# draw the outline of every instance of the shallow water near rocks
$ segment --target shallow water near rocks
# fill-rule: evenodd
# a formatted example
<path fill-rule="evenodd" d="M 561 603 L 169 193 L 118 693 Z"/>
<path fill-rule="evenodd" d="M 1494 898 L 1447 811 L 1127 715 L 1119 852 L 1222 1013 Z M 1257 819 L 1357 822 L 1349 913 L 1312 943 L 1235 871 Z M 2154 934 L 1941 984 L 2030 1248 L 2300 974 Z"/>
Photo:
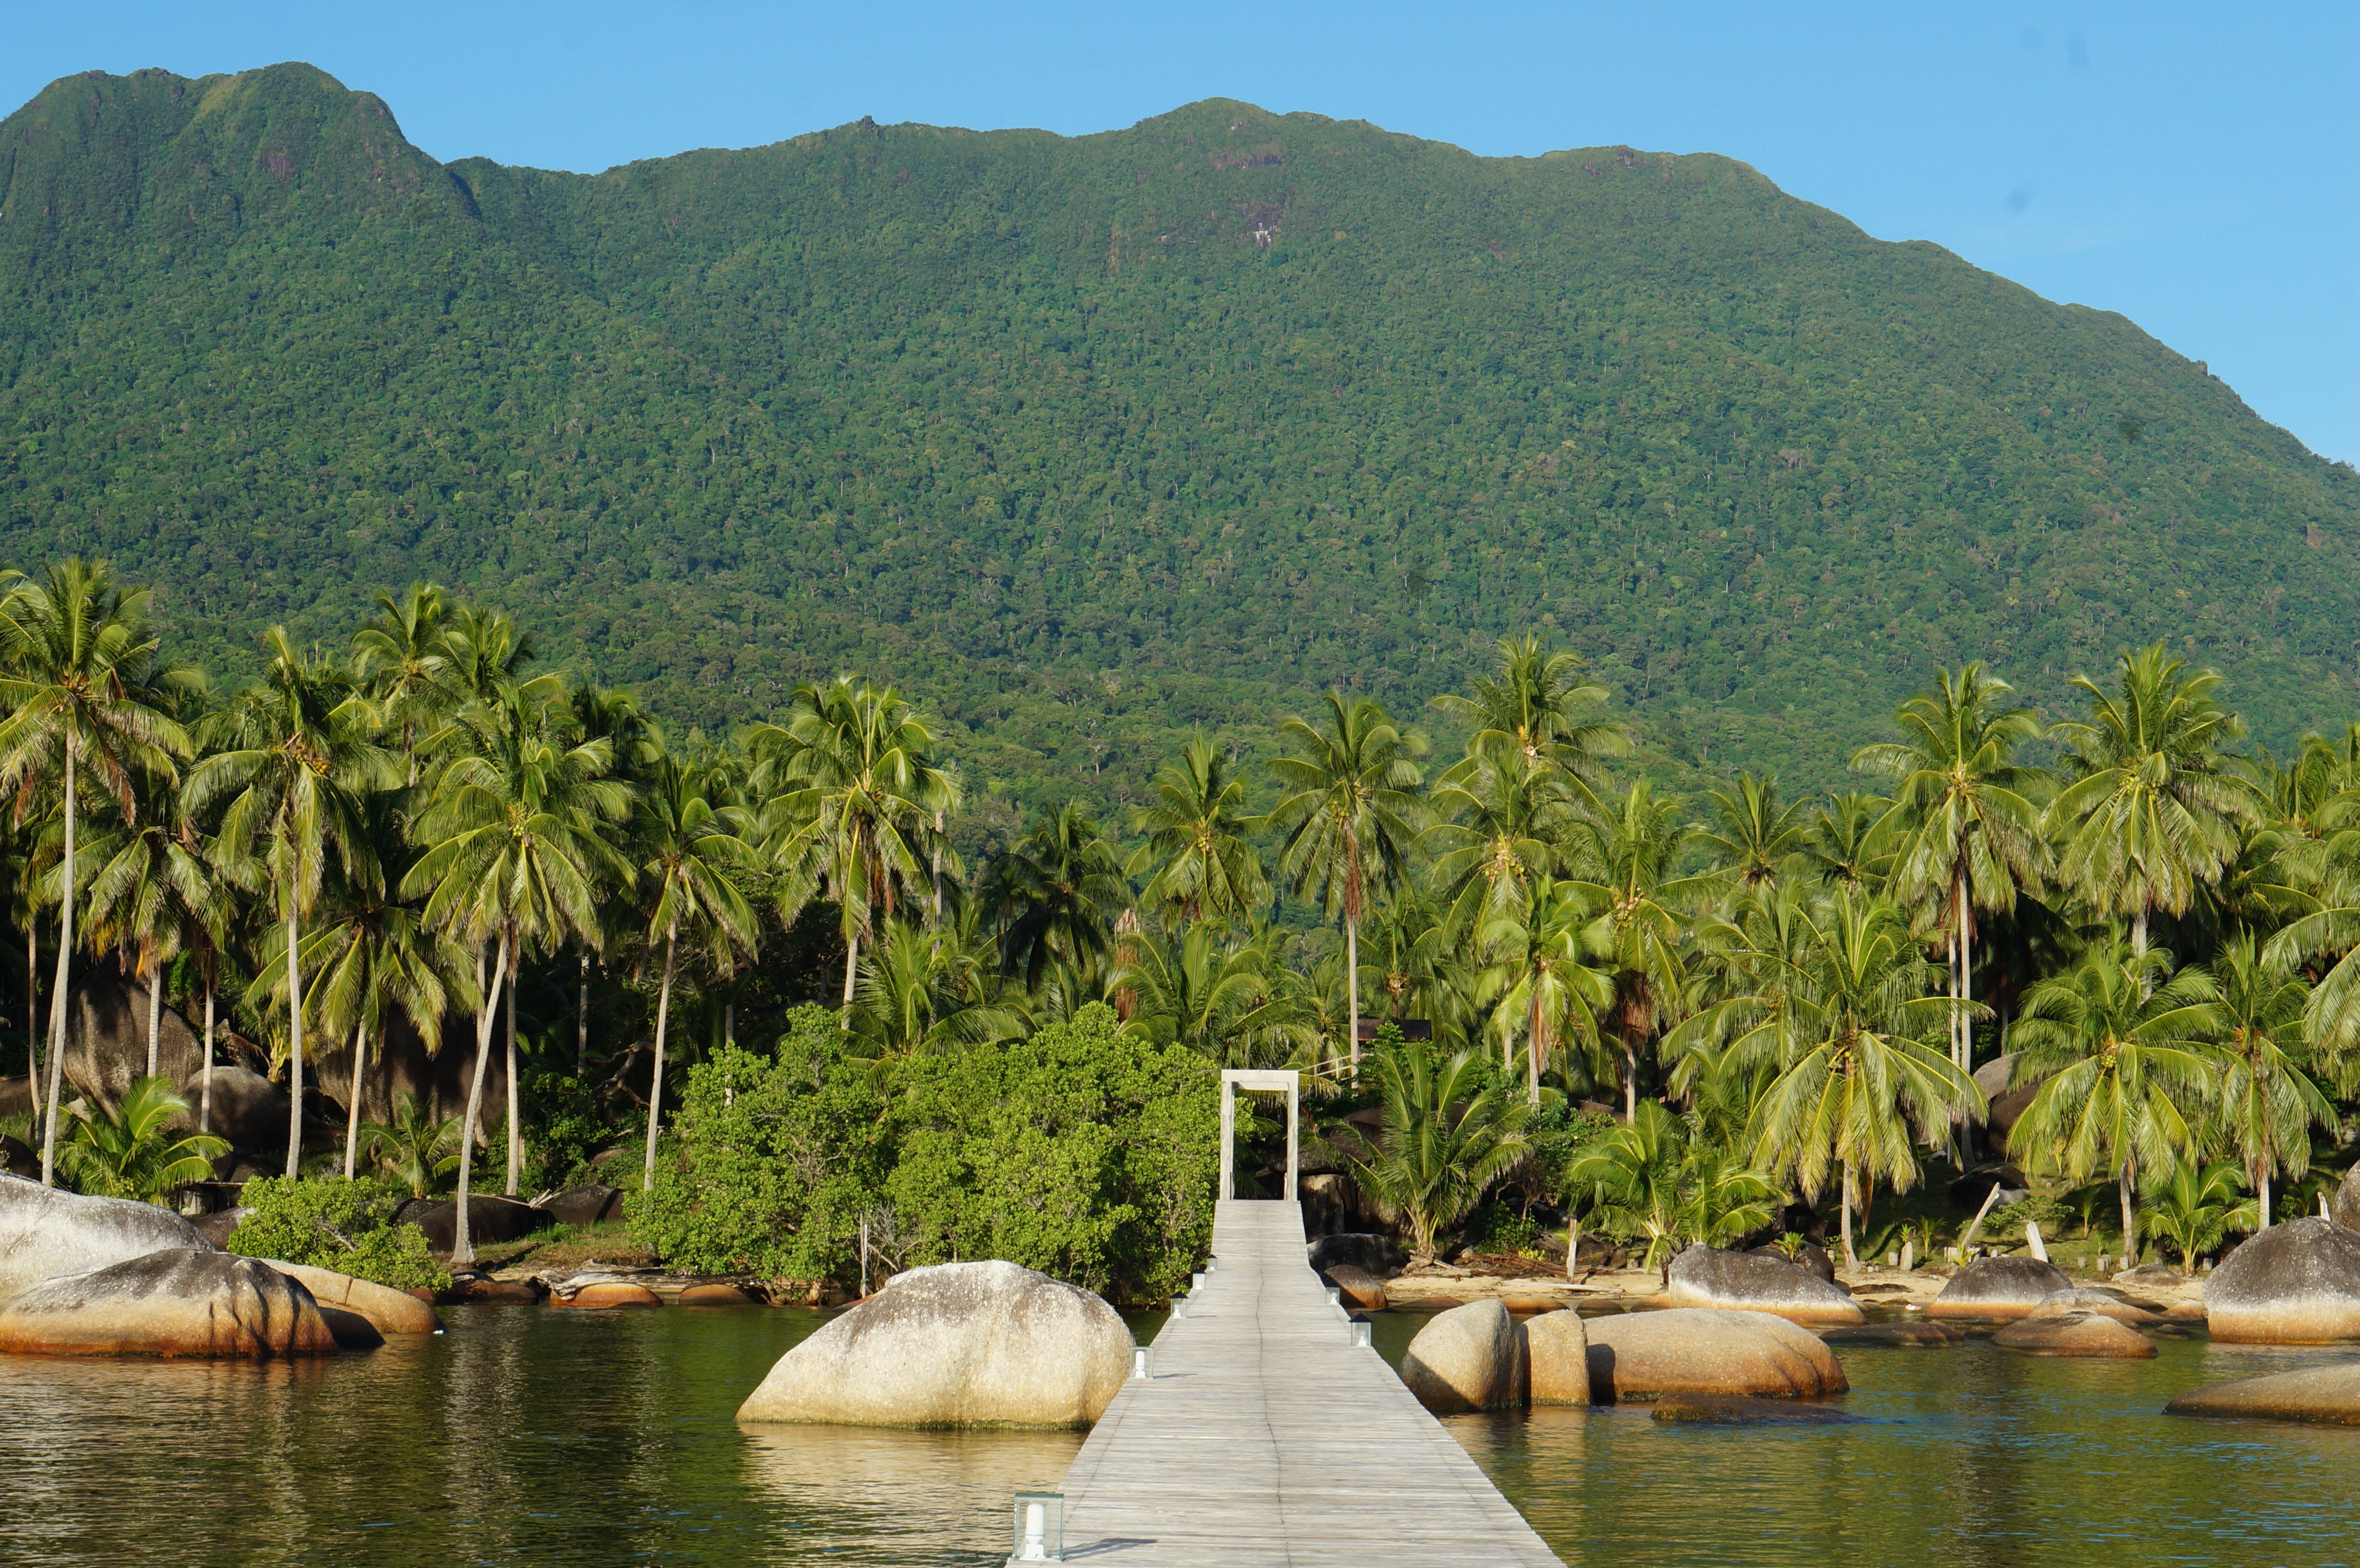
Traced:
<path fill-rule="evenodd" d="M 948 1433 L 822 1429 L 740 1432 L 733 1410 L 780 1355 L 826 1320 L 818 1312 L 744 1308 L 588 1313 L 481 1306 L 446 1311 L 447 1335 L 311 1363 L 266 1366 L 0 1357 L 0 1560 L 12 1563 L 335 1564 L 546 1563 L 995 1564 L 1005 1559 L 1011 1494 L 1056 1485 L 1082 1438 L 1075 1433 Z M 1855 1389 L 1842 1407 L 1872 1421 L 1834 1429 L 1658 1427 L 1643 1407 L 1455 1417 L 1446 1424 L 1568 1564 L 2331 1564 L 2360 1562 L 2360 1430 L 2165 1419 L 2160 1407 L 2181 1388 L 2325 1360 L 2337 1352 L 2271 1352 L 2169 1340 L 2157 1361 L 2091 1363 L 2009 1356 L 1980 1339 L 1951 1351 L 1848 1347 L 1841 1353 Z M 1395 1362 L 1423 1317 L 1391 1312 L 1377 1318 L 1378 1347 Z"/>

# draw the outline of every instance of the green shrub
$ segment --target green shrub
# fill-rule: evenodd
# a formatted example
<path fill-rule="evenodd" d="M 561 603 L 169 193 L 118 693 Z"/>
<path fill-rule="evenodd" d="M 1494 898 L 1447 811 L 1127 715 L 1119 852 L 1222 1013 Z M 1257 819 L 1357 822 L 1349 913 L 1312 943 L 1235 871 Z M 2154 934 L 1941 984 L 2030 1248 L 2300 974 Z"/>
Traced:
<path fill-rule="evenodd" d="M 448 1289 L 451 1276 L 431 1256 L 423 1232 L 415 1225 L 395 1225 L 392 1220 L 406 1193 L 371 1180 L 257 1178 L 246 1183 L 241 1200 L 249 1210 L 229 1238 L 228 1250 L 244 1256 L 276 1259 L 325 1269 L 399 1289 Z"/>

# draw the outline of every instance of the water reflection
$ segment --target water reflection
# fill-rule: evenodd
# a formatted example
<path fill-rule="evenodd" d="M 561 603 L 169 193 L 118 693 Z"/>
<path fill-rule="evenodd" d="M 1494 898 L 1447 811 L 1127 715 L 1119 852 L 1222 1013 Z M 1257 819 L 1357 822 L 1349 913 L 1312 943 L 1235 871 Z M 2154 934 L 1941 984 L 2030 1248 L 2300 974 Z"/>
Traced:
<path fill-rule="evenodd" d="M 978 1561 L 1004 1561 L 1011 1542 L 1011 1498 L 1019 1490 L 1055 1490 L 1084 1437 L 1078 1432 L 916 1432 L 844 1428 L 772 1427 L 748 1432 L 744 1470 L 749 1490 L 767 1496 L 783 1515 L 820 1521 L 799 1537 L 801 1547 L 882 1554 L 860 1559 L 890 1562 L 937 1561 L 944 1550 L 971 1552 Z"/>

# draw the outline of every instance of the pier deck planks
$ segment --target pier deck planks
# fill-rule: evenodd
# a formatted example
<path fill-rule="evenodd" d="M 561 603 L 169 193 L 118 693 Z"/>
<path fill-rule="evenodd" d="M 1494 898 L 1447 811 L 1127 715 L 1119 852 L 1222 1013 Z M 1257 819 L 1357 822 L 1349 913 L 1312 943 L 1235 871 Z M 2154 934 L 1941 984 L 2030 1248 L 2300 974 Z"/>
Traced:
<path fill-rule="evenodd" d="M 1073 1461 L 1064 1483 L 1066 1560 L 1117 1568 L 1348 1564 L 1354 1568 L 1504 1568 L 1560 1563 L 1449 1434 L 1422 1408 L 1374 1350 L 1351 1348 L 1346 1313 L 1327 1301 L 1324 1283 L 1307 1266 L 1299 1203 L 1232 1200 L 1218 1203 L 1213 1251 L 1218 1263 L 1181 1319 L 1167 1323 L 1154 1343 L 1154 1378 L 1127 1383 Z"/>

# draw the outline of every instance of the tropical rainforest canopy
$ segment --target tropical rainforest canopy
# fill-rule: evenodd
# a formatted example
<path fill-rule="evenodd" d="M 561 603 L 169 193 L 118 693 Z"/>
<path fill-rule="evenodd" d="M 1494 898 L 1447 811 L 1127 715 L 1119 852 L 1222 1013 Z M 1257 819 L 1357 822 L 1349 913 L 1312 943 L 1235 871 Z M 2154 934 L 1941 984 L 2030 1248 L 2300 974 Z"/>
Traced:
<path fill-rule="evenodd" d="M 2228 387 L 2115 315 L 2048 302 L 1928 243 L 1882 244 L 1730 158 L 1602 148 L 1493 159 L 1358 124 L 1211 100 L 1092 137 L 859 123 L 747 151 L 696 151 L 585 176 L 428 158 L 375 97 L 294 63 L 230 76 L 66 77 L 0 125 L 0 558 L 99 557 L 156 588 L 175 647 L 228 676 L 258 670 L 263 626 L 337 640 L 382 591 L 424 577 L 531 619 L 551 655 L 712 731 L 775 713 L 796 682 L 850 670 L 925 692 L 973 800 L 1037 810 L 1072 791 L 1119 812 L 1188 729 L 1254 730 L 1332 683 L 1407 711 L 1489 667 L 1496 637 L 1528 628 L 1582 651 L 1631 717 L 1647 766 L 1689 785 L 1747 765 L 1804 786 L 1835 781 L 1846 736 L 1866 734 L 1938 664 L 1984 659 L 2046 711 L 2071 706 L 2065 681 L 2157 638 L 2223 673 L 2257 740 L 2278 747 L 2349 709 L 2360 598 L 2360 479 L 2256 418 Z"/>

